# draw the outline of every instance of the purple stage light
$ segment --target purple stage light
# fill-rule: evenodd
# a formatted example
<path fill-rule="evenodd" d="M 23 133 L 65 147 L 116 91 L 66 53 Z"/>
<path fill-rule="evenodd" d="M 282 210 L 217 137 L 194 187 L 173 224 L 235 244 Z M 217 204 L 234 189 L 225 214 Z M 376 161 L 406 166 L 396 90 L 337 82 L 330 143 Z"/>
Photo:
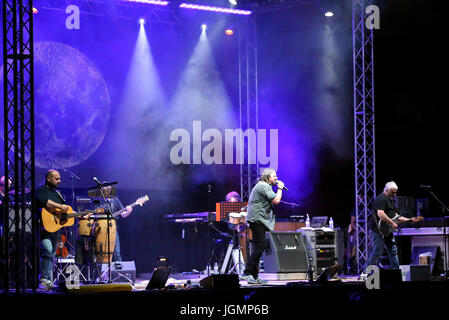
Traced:
<path fill-rule="evenodd" d="M 140 3 L 148 4 L 159 5 L 164 5 L 162 6 L 168 5 L 169 2 L 167 1 L 149 0 L 122 0 L 124 1 Z"/>
<path fill-rule="evenodd" d="M 198 10 L 209 11 L 233 14 L 248 15 L 252 14 L 252 11 L 247 10 L 233 9 L 229 8 L 217 7 L 203 5 L 191 4 L 187 3 L 183 3 L 178 7 L 182 8 Z"/>

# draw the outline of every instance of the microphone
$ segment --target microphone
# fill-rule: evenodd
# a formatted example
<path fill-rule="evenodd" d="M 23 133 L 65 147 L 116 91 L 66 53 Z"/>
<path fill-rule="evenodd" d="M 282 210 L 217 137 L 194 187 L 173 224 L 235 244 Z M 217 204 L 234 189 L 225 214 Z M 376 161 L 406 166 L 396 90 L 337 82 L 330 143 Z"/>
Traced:
<path fill-rule="evenodd" d="M 93 177 L 93 179 L 97 184 L 99 187 L 103 187 L 103 184 L 99 181 L 97 177 Z"/>
<path fill-rule="evenodd" d="M 287 191 L 289 191 L 287 187 L 284 185 L 283 189 Z"/>
<path fill-rule="evenodd" d="M 426 189 L 430 189 L 433 187 L 426 185 L 420 185 L 420 188 Z"/>

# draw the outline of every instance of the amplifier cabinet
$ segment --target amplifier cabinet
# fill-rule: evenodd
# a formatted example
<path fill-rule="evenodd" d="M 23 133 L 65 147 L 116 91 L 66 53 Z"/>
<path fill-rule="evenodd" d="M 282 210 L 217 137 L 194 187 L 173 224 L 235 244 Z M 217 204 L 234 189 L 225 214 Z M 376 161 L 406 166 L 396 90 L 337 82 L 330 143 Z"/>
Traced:
<path fill-rule="evenodd" d="M 307 273 L 309 267 L 307 258 L 306 251 L 301 233 L 297 232 L 279 232 L 276 231 L 267 233 L 267 248 L 263 254 L 264 272 L 269 273 Z"/>
<path fill-rule="evenodd" d="M 310 265 L 314 271 L 313 275 L 315 279 L 320 275 L 325 268 L 330 267 L 334 265 L 337 258 L 336 243 L 335 231 L 324 231 L 321 229 L 299 229 L 303 237 L 307 255 L 308 261 Z"/>

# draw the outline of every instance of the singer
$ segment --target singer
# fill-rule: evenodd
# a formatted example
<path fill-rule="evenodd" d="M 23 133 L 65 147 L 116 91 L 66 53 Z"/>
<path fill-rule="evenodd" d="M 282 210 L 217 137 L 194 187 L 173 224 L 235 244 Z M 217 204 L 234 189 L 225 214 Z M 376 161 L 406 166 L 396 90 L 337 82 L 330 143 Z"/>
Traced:
<path fill-rule="evenodd" d="M 274 230 L 275 220 L 273 212 L 273 205 L 278 205 L 282 197 L 282 192 L 285 187 L 283 182 L 277 179 L 276 171 L 270 168 L 265 168 L 258 182 L 251 191 L 247 213 L 247 217 L 253 237 L 253 250 L 245 269 L 241 278 L 245 280 L 250 284 L 262 284 L 265 282 L 258 277 L 259 265 L 262 254 L 266 246 L 265 232 Z M 277 185 L 278 188 L 277 193 L 274 193 L 272 186 Z"/>

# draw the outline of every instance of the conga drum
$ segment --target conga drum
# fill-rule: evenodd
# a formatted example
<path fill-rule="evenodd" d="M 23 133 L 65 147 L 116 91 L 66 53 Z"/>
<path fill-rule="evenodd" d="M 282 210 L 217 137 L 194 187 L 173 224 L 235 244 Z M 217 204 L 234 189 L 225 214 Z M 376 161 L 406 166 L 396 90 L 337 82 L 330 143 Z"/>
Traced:
<path fill-rule="evenodd" d="M 241 223 L 242 217 L 240 213 L 231 212 L 230 214 L 229 212 L 229 222 L 232 224 L 236 225 L 240 223 Z"/>
<path fill-rule="evenodd" d="M 116 223 L 115 219 L 110 219 L 109 232 L 109 248 L 108 245 L 108 234 L 107 236 L 108 229 L 107 225 L 108 219 L 106 218 L 97 219 L 94 233 L 95 237 L 95 250 L 96 262 L 101 263 L 106 263 L 112 261 L 113 254 L 115 246 L 116 234 Z"/>
<path fill-rule="evenodd" d="M 81 236 L 92 236 L 93 234 L 93 229 L 95 221 L 94 219 L 87 219 L 81 218 L 83 219 L 79 219 L 78 235 Z"/>

